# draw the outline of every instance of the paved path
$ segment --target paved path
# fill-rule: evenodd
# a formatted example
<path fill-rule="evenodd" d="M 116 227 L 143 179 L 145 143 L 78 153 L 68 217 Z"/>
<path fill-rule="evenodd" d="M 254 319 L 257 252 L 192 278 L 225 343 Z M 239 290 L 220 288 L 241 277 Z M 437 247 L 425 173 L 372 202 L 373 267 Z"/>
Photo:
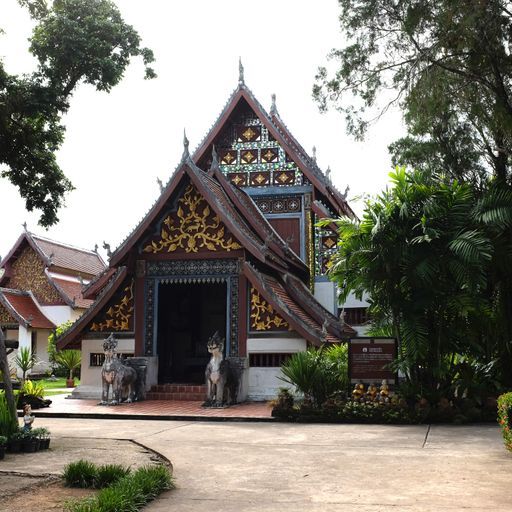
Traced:
<path fill-rule="evenodd" d="M 207 512 L 284 511 L 428 512 L 482 511 L 507 512 L 512 511 L 512 455 L 504 449 L 497 426 L 400 426 L 310 425 L 272 423 L 103 420 L 38 418 L 38 426 L 48 426 L 55 435 L 79 438 L 105 438 L 132 439 L 164 455 L 173 462 L 178 489 L 165 494 L 145 510 L 152 511 Z"/>
<path fill-rule="evenodd" d="M 98 400 L 68 399 L 66 394 L 48 397 L 53 401 L 50 407 L 33 411 L 36 417 L 69 417 L 86 415 L 97 418 L 108 417 L 112 419 L 119 416 L 127 417 L 142 416 L 148 417 L 148 419 L 171 418 L 185 419 L 189 418 L 220 419 L 226 418 L 237 419 L 251 419 L 261 421 L 272 421 L 271 408 L 266 402 L 248 402 L 225 408 L 202 408 L 202 402 L 192 401 L 150 400 L 128 404 L 124 403 L 117 406 L 98 406 Z"/>

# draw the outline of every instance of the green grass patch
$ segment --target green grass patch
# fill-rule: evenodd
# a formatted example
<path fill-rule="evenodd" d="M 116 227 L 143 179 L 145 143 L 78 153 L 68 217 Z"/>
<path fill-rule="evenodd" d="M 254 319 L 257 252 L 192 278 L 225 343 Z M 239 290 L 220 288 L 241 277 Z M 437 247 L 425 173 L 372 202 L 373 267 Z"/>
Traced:
<path fill-rule="evenodd" d="M 63 477 L 66 486 L 70 487 L 87 488 L 94 487 L 97 476 L 98 470 L 96 465 L 88 461 L 82 459 L 80 460 L 69 464 L 64 468 Z"/>
<path fill-rule="evenodd" d="M 65 508 L 68 512 L 137 512 L 146 504 L 154 499 L 163 491 L 174 487 L 173 481 L 166 466 L 148 466 L 142 467 L 133 472 L 116 465 L 109 465 L 98 467 L 88 463 L 95 468 L 96 476 L 92 486 L 100 486 L 99 475 L 103 472 L 102 483 L 109 486 L 102 488 L 96 497 L 66 503 Z M 77 461 L 76 469 L 86 461 Z"/>
<path fill-rule="evenodd" d="M 66 382 L 66 378 L 58 378 L 57 380 L 43 379 L 40 381 L 43 385 L 44 389 L 47 390 L 62 388 L 66 388 L 67 387 Z M 77 387 L 80 383 L 80 380 L 76 378 L 75 379 L 75 384 Z"/>

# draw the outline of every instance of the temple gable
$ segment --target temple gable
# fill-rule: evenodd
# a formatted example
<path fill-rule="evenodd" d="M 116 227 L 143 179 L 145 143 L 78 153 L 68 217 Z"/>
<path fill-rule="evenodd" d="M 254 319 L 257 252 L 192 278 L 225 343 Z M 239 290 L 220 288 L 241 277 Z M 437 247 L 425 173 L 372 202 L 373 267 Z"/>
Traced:
<path fill-rule="evenodd" d="M 62 304 L 64 303 L 62 298 L 55 288 L 51 285 L 45 272 L 45 264 L 38 255 L 32 248 L 27 246 L 16 260 L 12 264 L 11 276 L 8 282 L 8 288 L 31 291 L 40 304 L 44 305 L 51 304 Z"/>
<path fill-rule="evenodd" d="M 166 253 L 195 253 L 203 251 L 230 251 L 242 248 L 241 244 L 233 238 L 219 218 L 193 184 L 188 184 L 182 196 L 177 203 L 177 208 L 166 215 L 163 219 L 159 235 L 151 239 L 143 244 L 143 252 L 151 254 Z"/>

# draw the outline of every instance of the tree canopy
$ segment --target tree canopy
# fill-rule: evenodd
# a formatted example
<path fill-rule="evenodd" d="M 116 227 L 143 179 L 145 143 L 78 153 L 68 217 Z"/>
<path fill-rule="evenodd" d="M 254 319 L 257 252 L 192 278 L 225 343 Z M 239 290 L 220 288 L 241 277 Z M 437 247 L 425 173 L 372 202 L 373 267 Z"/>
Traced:
<path fill-rule="evenodd" d="M 320 67 L 313 92 L 321 110 L 333 106 L 345 115 L 348 132 L 362 138 L 368 126 L 394 103 L 402 107 L 409 134 L 390 147 L 394 163 L 411 165 L 416 168 L 445 173 L 478 184 L 488 172 L 502 182 L 511 180 L 512 120 L 512 57 L 510 51 L 512 43 L 512 4 L 503 0 L 340 0 L 340 22 L 348 44 L 331 52 L 332 68 Z M 390 93 L 392 99 L 381 102 Z"/>
<path fill-rule="evenodd" d="M 152 78 L 156 76 L 150 65 L 154 60 L 152 50 L 141 46 L 141 38 L 133 27 L 125 23 L 116 5 L 111 0 L 55 0 L 51 3 L 44 0 L 18 0 L 21 5 L 28 9 L 35 22 L 29 50 L 38 60 L 37 70 L 29 74 L 19 75 L 9 74 L 0 59 L 0 163 L 4 167 L 0 175 L 10 180 L 19 189 L 20 195 L 25 199 L 27 211 L 41 210 L 40 225 L 49 226 L 58 221 L 57 213 L 64 200 L 65 193 L 74 188 L 56 161 L 56 152 L 63 142 L 65 130 L 61 120 L 69 108 L 72 93 L 80 83 L 90 84 L 100 91 L 109 92 L 121 79 L 132 57 L 141 57 L 145 66 L 145 78 Z"/>
<path fill-rule="evenodd" d="M 368 293 L 371 313 L 376 325 L 391 326 L 400 343 L 400 367 L 410 380 L 431 391 L 443 384 L 450 385 L 455 372 L 453 366 L 461 357 L 472 358 L 476 361 L 494 365 L 502 383 L 512 384 L 512 322 L 510 318 L 512 279 L 512 271 L 506 265 L 512 246 L 507 235 L 512 226 L 512 193 L 490 188 L 480 200 L 470 185 L 431 175 L 424 171 L 406 172 L 402 167 L 391 173 L 392 187 L 367 202 L 361 222 L 346 219 L 338 220 L 340 242 L 329 274 L 340 284 L 343 301 L 352 290 L 358 296 Z"/>

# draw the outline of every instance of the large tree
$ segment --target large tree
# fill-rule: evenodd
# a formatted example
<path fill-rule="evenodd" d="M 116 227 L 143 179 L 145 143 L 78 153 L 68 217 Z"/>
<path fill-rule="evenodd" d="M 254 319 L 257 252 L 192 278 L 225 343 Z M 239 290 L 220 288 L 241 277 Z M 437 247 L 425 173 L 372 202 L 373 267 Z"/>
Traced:
<path fill-rule="evenodd" d="M 512 44 L 512 2 L 499 0 L 340 0 L 340 22 L 347 41 L 345 47 L 331 51 L 332 67 L 320 67 L 313 93 L 322 110 L 332 106 L 345 114 L 349 132 L 361 138 L 371 121 L 377 119 L 393 103 L 402 107 L 409 134 L 390 147 L 394 162 L 432 171 L 440 171 L 480 184 L 483 174 L 490 173 L 501 182 L 511 181 L 512 124 L 512 57 L 510 51 Z"/>
<path fill-rule="evenodd" d="M 41 211 L 40 225 L 49 226 L 58 221 L 57 213 L 63 202 L 65 193 L 74 188 L 56 161 L 56 153 L 63 141 L 65 129 L 61 121 L 63 115 L 69 109 L 72 93 L 80 83 L 90 84 L 100 91 L 110 91 L 122 78 L 131 58 L 141 56 L 146 69 L 145 78 L 156 76 L 150 65 L 154 58 L 151 50 L 141 46 L 141 40 L 135 29 L 124 22 L 116 5 L 109 0 L 18 0 L 20 4 L 29 10 L 35 24 L 30 43 L 30 51 L 38 60 L 37 70 L 30 74 L 18 75 L 9 74 L 0 59 L 0 162 L 3 166 L 1 176 L 10 180 L 19 189 L 20 195 L 25 199 L 28 212 L 37 209 Z"/>

